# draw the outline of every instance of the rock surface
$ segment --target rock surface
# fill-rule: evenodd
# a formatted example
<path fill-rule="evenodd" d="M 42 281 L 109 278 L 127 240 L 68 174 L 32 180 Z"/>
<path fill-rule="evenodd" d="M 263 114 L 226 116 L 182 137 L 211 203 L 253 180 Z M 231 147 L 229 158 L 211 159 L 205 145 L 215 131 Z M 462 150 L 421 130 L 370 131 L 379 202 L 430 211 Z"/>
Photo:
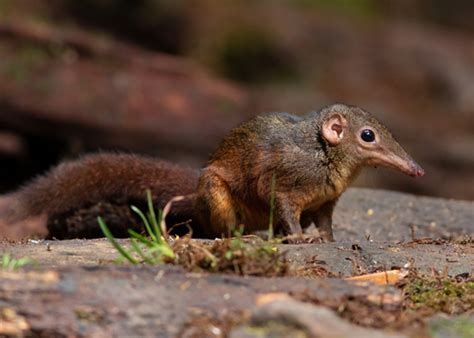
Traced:
<path fill-rule="evenodd" d="M 39 335 L 55 334 L 62 335 L 94 335 L 105 334 L 117 336 L 154 336 L 171 337 L 187 330 L 187 324 L 196 318 L 208 315 L 223 319 L 226 315 L 248 317 L 248 310 L 254 308 L 257 295 L 274 291 L 299 293 L 304 292 L 323 302 L 370 294 L 380 294 L 386 291 L 384 287 L 358 286 L 339 280 L 321 280 L 317 281 L 291 278 L 273 279 L 183 273 L 181 269 L 166 266 L 153 268 L 143 267 L 96 266 L 63 268 L 53 271 L 0 272 L 0 290 L 3 301 L 2 308 L 11 308 L 20 316 L 25 317 L 29 327 L 28 332 L 34 332 Z"/>
<path fill-rule="evenodd" d="M 339 337 L 366 338 L 401 338 L 405 336 L 395 334 L 362 328 L 348 323 L 343 320 L 333 312 L 321 306 L 316 306 L 293 300 L 289 298 L 272 301 L 257 308 L 251 316 L 251 323 L 241 328 L 236 329 L 231 332 L 230 338 L 242 338 L 261 337 L 261 331 L 266 336 L 281 336 L 282 327 L 287 326 L 289 331 L 298 331 L 299 328 L 301 336 L 334 338 Z M 275 330 L 271 327 L 277 323 Z"/>
<path fill-rule="evenodd" d="M 257 332 L 278 332 L 297 337 L 310 337 L 318 333 L 329 336 L 335 332 L 333 326 L 375 337 L 395 333 L 362 328 L 352 329 L 352 324 L 314 305 L 300 303 L 290 297 L 288 305 L 264 308 L 257 301 L 263 295 L 277 292 L 333 308 L 347 299 L 401 300 L 400 291 L 393 287 L 353 284 L 337 278 L 321 279 L 316 276 L 346 276 L 401 267 L 410 262 L 417 269 L 427 272 L 433 270 L 444 271 L 453 276 L 472 273 L 474 266 L 474 246 L 472 242 L 472 203 L 411 196 L 406 194 L 352 188 L 341 201 L 336 214 L 338 242 L 321 244 L 281 245 L 281 249 L 286 251 L 291 269 L 297 277 L 266 278 L 229 276 L 217 274 L 188 273 L 177 267 L 163 266 L 154 267 L 118 265 L 112 264 L 118 254 L 105 239 L 91 240 L 45 241 L 22 243 L 0 243 L 0 253 L 11 253 L 13 257 L 31 257 L 38 265 L 16 272 L 0 271 L 0 316 L 12 332 L 45 335 L 179 336 L 183 337 L 222 336 L 230 332 L 232 337 L 255 337 L 255 322 L 259 323 Z M 461 239 L 453 240 L 433 240 L 425 238 L 439 235 Z M 411 238 L 409 223 L 416 223 L 415 239 Z M 329 319 L 318 327 L 316 319 L 322 316 Z M 366 231 L 376 238 L 369 240 L 365 239 Z M 423 226 L 428 222 L 437 222 L 437 226 Z M 282 325 L 286 321 L 297 325 Z"/>

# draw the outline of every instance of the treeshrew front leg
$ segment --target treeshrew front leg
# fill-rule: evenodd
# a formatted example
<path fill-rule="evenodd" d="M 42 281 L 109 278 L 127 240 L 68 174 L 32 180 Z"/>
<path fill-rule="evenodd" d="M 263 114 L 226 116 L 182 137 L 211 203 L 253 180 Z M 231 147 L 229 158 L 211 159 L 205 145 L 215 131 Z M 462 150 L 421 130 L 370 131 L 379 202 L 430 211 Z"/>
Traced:
<path fill-rule="evenodd" d="M 332 228 L 332 217 L 335 205 L 336 205 L 336 201 L 330 201 L 322 205 L 316 212 L 312 213 L 311 217 L 322 238 L 327 241 L 334 241 L 333 233 Z"/>
<path fill-rule="evenodd" d="M 275 213 L 278 224 L 278 227 L 282 230 L 285 235 L 302 235 L 302 229 L 300 223 L 300 219 L 301 211 L 295 206 L 285 197 L 277 194 L 275 202 Z"/>

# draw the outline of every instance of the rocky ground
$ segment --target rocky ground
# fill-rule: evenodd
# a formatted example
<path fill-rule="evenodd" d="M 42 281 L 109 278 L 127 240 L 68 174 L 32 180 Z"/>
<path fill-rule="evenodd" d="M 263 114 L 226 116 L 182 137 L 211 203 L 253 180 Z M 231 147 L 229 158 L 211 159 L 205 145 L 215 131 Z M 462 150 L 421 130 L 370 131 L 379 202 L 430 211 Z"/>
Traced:
<path fill-rule="evenodd" d="M 468 292 L 459 297 L 458 310 L 449 312 L 442 308 L 427 315 L 422 311 L 407 312 L 402 307 L 406 306 L 401 286 L 347 282 L 346 277 L 410 266 L 412 272 L 446 278 L 450 276 L 469 281 L 474 270 L 474 246 L 472 241 L 474 213 L 474 203 L 421 197 L 392 192 L 352 188 L 342 199 L 336 211 L 335 243 L 279 245 L 280 251 L 285 253 L 289 268 L 286 276 L 269 278 L 189 272 L 175 265 L 135 266 L 114 263 L 117 253 L 106 240 L 32 241 L 21 243 L 0 243 L 0 253 L 9 253 L 14 257 L 28 257 L 36 263 L 14 271 L 0 270 L 0 334 L 39 336 L 115 336 L 246 337 L 335 337 L 470 336 L 474 327 L 472 282 L 466 282 Z M 457 314 L 448 317 L 444 312 Z"/>

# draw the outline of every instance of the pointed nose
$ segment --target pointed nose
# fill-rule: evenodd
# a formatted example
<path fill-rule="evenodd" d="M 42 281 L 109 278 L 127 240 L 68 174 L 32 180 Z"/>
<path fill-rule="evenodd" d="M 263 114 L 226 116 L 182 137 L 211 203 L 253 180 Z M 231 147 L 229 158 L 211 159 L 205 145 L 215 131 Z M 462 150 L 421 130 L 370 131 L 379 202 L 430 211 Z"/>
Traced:
<path fill-rule="evenodd" d="M 412 168 L 411 172 L 412 172 L 411 176 L 416 177 L 421 177 L 425 175 L 425 170 L 419 165 L 415 162 L 412 163 Z"/>
<path fill-rule="evenodd" d="M 425 175 L 425 172 L 423 168 L 419 167 L 417 170 L 416 175 L 417 177 L 421 177 Z"/>
<path fill-rule="evenodd" d="M 402 164 L 400 169 L 410 176 L 415 177 L 421 177 L 425 175 L 425 170 L 417 163 L 414 160 L 410 159 L 404 163 L 406 164 L 404 165 Z M 405 170 L 401 169 L 405 166 Z"/>
<path fill-rule="evenodd" d="M 381 165 L 395 169 L 400 171 L 412 177 L 421 177 L 425 175 L 425 170 L 405 153 L 402 158 L 394 153 L 389 153 L 388 155 L 384 154 L 379 155 L 379 157 L 374 159 L 371 164 Z"/>

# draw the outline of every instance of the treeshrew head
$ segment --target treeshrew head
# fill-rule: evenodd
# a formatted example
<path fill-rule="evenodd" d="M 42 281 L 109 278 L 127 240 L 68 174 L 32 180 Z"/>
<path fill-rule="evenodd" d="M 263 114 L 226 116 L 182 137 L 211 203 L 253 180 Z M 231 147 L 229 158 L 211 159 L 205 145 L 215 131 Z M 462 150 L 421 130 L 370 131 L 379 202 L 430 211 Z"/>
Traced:
<path fill-rule="evenodd" d="M 422 177 L 425 173 L 423 168 L 413 160 L 411 156 L 401 147 L 387 128 L 369 113 L 361 108 L 342 104 L 337 104 L 324 108 L 321 112 L 322 122 L 320 127 L 322 136 L 326 141 L 328 145 L 343 152 L 344 156 L 353 162 L 357 162 L 361 165 L 378 166 L 388 167 L 402 172 L 413 177 Z"/>

